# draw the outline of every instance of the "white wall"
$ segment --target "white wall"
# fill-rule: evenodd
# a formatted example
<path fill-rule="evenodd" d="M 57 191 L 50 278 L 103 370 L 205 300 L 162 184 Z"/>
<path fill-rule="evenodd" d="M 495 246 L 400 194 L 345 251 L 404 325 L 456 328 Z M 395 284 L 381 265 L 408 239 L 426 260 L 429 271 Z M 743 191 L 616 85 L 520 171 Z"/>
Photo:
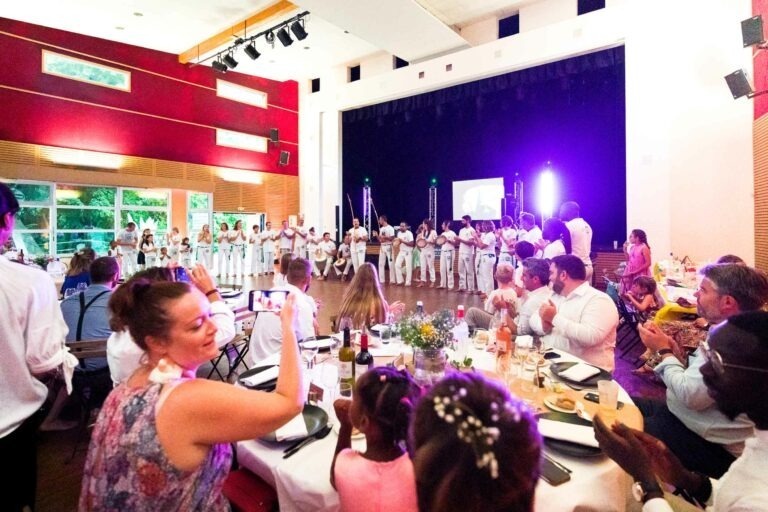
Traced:
<path fill-rule="evenodd" d="M 318 211 L 318 225 L 329 231 L 335 222 L 332 206 L 340 203 L 341 144 L 340 111 L 429 91 L 622 44 L 626 46 L 627 228 L 645 228 L 656 257 L 673 252 L 708 260 L 728 251 L 753 261 L 754 220 L 752 186 L 752 102 L 732 100 L 722 76 L 740 67 L 751 70 L 750 52 L 741 48 L 738 23 L 751 15 L 751 0 L 709 0 L 705 7 L 697 0 L 608 0 L 606 9 L 576 17 L 575 0 L 547 0 L 550 11 L 520 9 L 521 34 L 392 71 L 384 71 L 378 54 L 371 63 L 373 72 L 366 72 L 367 61 L 361 62 L 363 80 L 350 84 L 339 78 L 346 75 L 336 68 L 321 77 L 321 93 L 311 94 L 301 88 L 300 122 L 302 209 L 310 215 Z M 445 72 L 445 65 L 451 63 L 453 71 Z"/>

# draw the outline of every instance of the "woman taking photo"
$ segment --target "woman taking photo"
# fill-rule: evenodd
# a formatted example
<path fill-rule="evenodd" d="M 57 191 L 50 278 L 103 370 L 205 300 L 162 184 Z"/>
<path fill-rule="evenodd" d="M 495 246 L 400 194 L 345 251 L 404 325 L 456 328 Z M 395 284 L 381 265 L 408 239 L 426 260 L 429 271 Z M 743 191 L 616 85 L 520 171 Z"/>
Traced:
<path fill-rule="evenodd" d="M 228 443 L 262 436 L 278 428 L 300 412 L 303 402 L 297 343 L 291 327 L 295 314 L 295 297 L 290 295 L 281 312 L 284 341 L 276 390 L 271 394 L 235 387 L 226 383 L 193 378 L 198 366 L 216 356 L 219 350 L 215 342 L 216 328 L 210 316 L 210 304 L 204 294 L 189 284 L 180 282 L 153 282 L 141 278 L 133 279 L 116 290 L 110 301 L 113 330 L 128 329 L 133 339 L 147 354 L 146 362 L 123 384 L 115 388 L 105 402 L 93 432 L 83 476 L 79 510 L 188 510 L 229 511 L 229 504 L 220 492 L 230 467 L 232 452 Z"/>

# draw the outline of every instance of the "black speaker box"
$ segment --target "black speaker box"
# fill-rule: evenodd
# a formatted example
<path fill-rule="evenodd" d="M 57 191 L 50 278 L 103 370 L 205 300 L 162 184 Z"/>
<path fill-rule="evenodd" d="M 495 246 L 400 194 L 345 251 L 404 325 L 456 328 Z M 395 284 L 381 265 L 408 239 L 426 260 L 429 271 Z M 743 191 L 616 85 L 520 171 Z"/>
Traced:
<path fill-rule="evenodd" d="M 724 77 L 730 90 L 734 99 L 749 95 L 753 92 L 752 88 L 743 70 L 738 70 Z"/>
<path fill-rule="evenodd" d="M 284 150 L 280 152 L 279 163 L 279 165 L 283 166 L 288 165 L 290 157 L 290 152 L 288 151 L 284 151 Z"/>
<path fill-rule="evenodd" d="M 765 40 L 763 32 L 763 21 L 761 15 L 758 15 L 741 22 L 741 27 L 743 43 L 744 47 L 755 45 L 759 45 L 765 43 Z"/>
<path fill-rule="evenodd" d="M 270 141 L 274 143 L 275 143 L 279 142 L 279 130 L 276 128 L 271 128 L 270 131 Z"/>

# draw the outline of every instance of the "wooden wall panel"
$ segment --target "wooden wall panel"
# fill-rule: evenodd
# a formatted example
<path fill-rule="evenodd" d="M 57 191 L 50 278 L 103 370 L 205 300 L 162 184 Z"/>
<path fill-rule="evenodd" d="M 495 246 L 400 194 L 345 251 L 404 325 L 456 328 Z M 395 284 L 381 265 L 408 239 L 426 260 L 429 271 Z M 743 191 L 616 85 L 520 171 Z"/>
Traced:
<path fill-rule="evenodd" d="M 768 113 L 755 121 L 753 131 L 754 166 L 755 214 L 755 266 L 768 272 Z"/>
<path fill-rule="evenodd" d="M 34 165 L 37 163 L 36 148 L 34 145 L 28 144 L 22 144 L 6 141 L 0 141 L 0 162 L 4 162 L 13 164 L 30 165 Z"/>

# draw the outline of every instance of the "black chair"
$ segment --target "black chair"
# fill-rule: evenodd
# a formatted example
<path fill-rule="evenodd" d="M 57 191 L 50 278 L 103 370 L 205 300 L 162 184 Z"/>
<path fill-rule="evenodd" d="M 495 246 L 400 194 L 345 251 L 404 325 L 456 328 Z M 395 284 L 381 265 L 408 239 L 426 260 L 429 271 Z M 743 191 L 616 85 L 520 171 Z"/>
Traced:
<path fill-rule="evenodd" d="M 220 380 L 229 382 L 236 373 L 238 367 L 242 364 L 247 370 L 249 367 L 245 359 L 250 347 L 250 339 L 252 328 L 244 330 L 244 333 L 237 335 L 221 348 L 219 355 L 215 358 L 211 360 L 212 367 L 206 378 L 210 379 L 216 374 Z M 249 310 L 245 307 L 235 310 L 235 322 L 241 322 L 256 317 L 257 313 Z M 223 358 L 226 358 L 229 367 L 225 376 L 219 369 L 219 363 L 221 363 Z"/>
<path fill-rule="evenodd" d="M 613 300 L 617 308 L 619 316 L 619 324 L 617 328 L 617 332 L 616 349 L 619 353 L 619 357 L 627 361 L 628 354 L 639 345 L 642 343 L 637 327 L 640 322 L 637 316 L 634 312 L 630 311 L 626 304 L 619 294 L 619 288 L 617 283 L 604 276 L 606 287 L 606 292 Z M 639 363 L 639 358 L 634 357 L 634 364 Z"/>

